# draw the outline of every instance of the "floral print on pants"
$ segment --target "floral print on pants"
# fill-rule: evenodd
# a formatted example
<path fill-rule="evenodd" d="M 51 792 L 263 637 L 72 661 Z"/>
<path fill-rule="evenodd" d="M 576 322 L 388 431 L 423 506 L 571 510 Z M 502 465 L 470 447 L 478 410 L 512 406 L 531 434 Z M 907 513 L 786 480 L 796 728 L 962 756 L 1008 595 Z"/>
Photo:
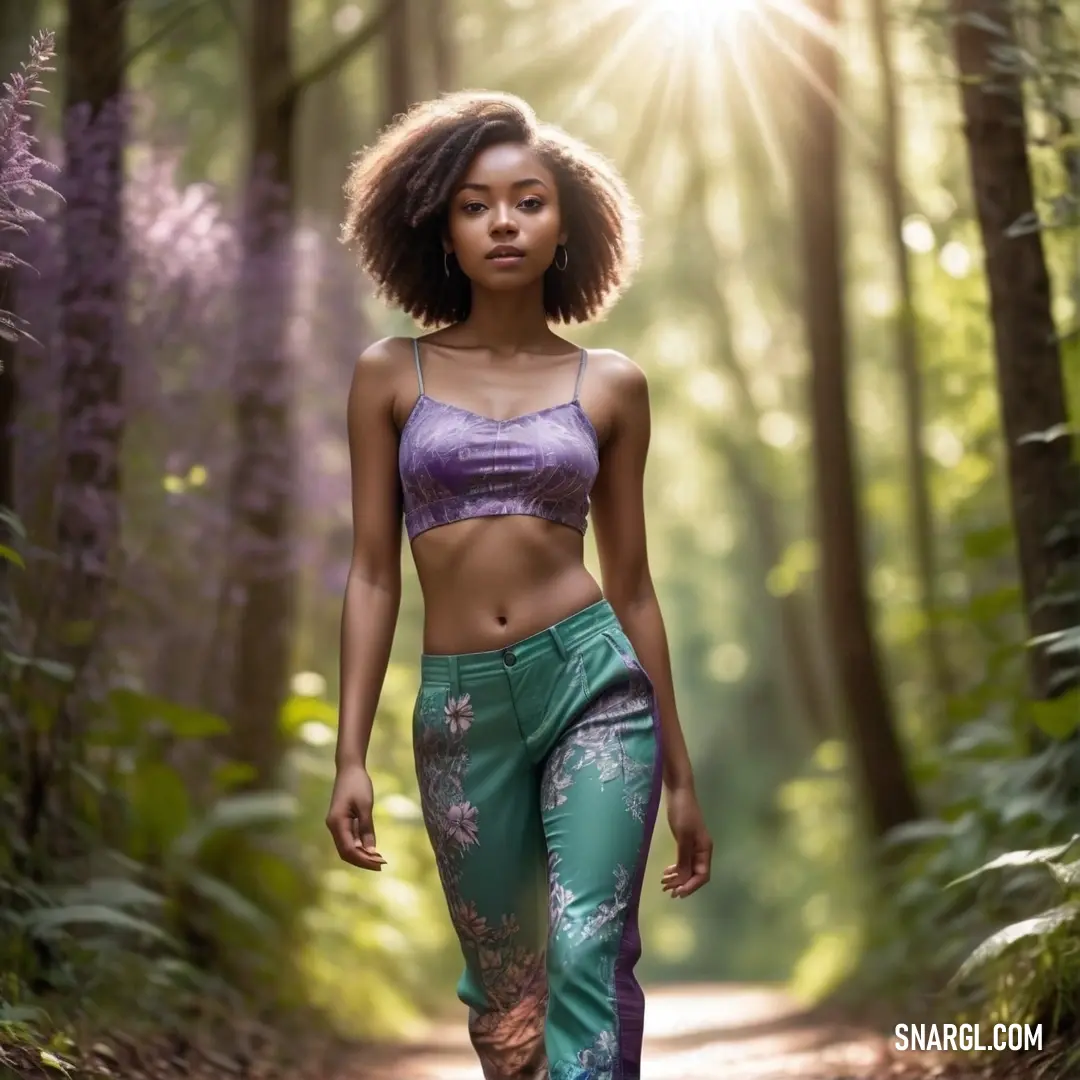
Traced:
<path fill-rule="evenodd" d="M 633 972 L 640 953 L 637 914 L 644 865 L 655 821 L 660 775 L 659 731 L 652 687 L 610 607 L 602 602 L 557 625 L 558 638 L 547 631 L 500 652 L 424 659 L 414 718 L 414 752 L 424 820 L 465 964 L 457 995 L 469 1006 L 469 1032 L 486 1080 L 639 1080 L 644 998 Z"/>

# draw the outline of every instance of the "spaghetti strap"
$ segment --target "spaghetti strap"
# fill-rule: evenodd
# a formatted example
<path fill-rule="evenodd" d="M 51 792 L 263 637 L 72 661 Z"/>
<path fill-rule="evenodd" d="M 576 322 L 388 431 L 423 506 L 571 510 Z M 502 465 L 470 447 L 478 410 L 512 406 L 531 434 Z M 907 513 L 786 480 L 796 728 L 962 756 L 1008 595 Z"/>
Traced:
<path fill-rule="evenodd" d="M 587 361 L 587 352 L 583 347 L 580 352 L 580 358 L 579 367 L 572 400 L 574 402 L 578 401 Z"/>
<path fill-rule="evenodd" d="M 413 337 L 413 349 L 418 383 L 419 393 L 422 397 L 424 394 L 424 387 L 418 338 Z"/>

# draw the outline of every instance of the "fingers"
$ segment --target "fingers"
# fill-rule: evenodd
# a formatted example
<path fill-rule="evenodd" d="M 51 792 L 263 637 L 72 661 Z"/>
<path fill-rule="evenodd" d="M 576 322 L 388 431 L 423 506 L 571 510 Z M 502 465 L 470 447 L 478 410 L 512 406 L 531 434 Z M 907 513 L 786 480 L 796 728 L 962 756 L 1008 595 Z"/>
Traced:
<path fill-rule="evenodd" d="M 367 829 L 361 829 L 357 818 L 350 812 L 331 811 L 326 823 L 332 835 L 339 857 L 344 861 L 359 868 L 379 872 L 386 861 L 374 846 L 374 832 L 369 819 Z"/>
<path fill-rule="evenodd" d="M 362 848 L 372 852 L 376 852 L 376 837 L 370 809 L 366 811 L 360 811 L 355 819 L 355 825 L 356 835 Z"/>
<path fill-rule="evenodd" d="M 683 883 L 685 879 L 683 874 L 679 867 L 673 865 L 665 869 L 661 878 L 662 891 L 674 894 L 674 890 Z"/>
<path fill-rule="evenodd" d="M 679 862 L 666 867 L 661 878 L 662 890 L 670 894 L 672 898 L 685 898 L 697 891 L 709 881 L 711 876 L 711 861 L 713 846 L 708 836 L 699 838 L 692 846 L 680 841 Z M 685 846 L 691 846 L 691 854 L 684 859 L 683 852 Z"/>

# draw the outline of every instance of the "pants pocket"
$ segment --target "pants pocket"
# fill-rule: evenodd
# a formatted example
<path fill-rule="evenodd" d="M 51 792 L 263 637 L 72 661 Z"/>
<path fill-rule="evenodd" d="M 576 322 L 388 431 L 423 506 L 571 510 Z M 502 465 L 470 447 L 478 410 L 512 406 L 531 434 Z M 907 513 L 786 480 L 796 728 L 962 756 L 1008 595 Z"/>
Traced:
<path fill-rule="evenodd" d="M 650 697 L 654 695 L 655 689 L 651 679 L 641 663 L 633 646 L 625 632 L 619 626 L 602 630 L 602 636 L 613 651 L 618 660 L 625 668 L 632 683 L 639 684 Z"/>
<path fill-rule="evenodd" d="M 560 726 L 579 712 L 589 701 L 590 685 L 585 658 L 581 650 L 574 650 L 555 668 L 544 672 L 542 677 L 548 681 L 543 693 L 543 704 L 539 714 L 538 730 L 546 733 Z"/>

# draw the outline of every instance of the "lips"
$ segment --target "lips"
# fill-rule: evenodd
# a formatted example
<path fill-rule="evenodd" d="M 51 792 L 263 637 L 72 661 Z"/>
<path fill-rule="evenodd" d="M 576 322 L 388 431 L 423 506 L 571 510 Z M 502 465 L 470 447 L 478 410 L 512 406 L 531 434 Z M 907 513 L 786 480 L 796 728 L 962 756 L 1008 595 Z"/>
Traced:
<path fill-rule="evenodd" d="M 487 254 L 486 258 L 490 260 L 510 260 L 523 258 L 525 254 L 522 250 L 508 245 L 501 245 L 494 248 Z"/>

